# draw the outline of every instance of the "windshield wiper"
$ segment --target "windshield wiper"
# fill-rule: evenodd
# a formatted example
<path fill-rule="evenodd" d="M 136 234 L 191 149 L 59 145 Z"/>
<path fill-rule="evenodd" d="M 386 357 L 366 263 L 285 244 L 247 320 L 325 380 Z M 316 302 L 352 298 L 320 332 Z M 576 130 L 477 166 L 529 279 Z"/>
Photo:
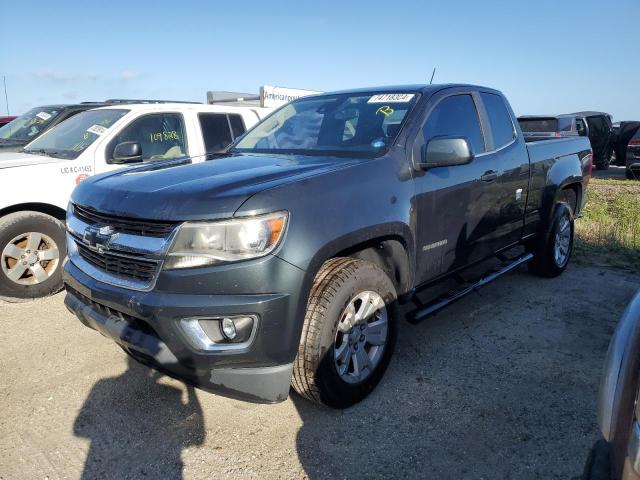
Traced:
<path fill-rule="evenodd" d="M 32 154 L 45 155 L 47 154 L 45 150 L 43 149 L 23 149 L 23 152 L 28 154 Z"/>
<path fill-rule="evenodd" d="M 24 153 L 41 155 L 56 158 L 62 158 L 65 156 L 60 152 L 52 150 L 40 149 L 24 149 L 23 151 Z"/>

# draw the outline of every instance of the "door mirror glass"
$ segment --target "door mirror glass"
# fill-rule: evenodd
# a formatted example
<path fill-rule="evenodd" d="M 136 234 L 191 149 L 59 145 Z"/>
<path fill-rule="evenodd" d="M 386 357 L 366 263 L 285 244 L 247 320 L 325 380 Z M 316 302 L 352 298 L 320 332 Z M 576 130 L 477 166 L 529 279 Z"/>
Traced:
<path fill-rule="evenodd" d="M 463 137 L 437 137 L 431 139 L 426 145 L 422 147 L 422 158 L 419 167 L 423 169 L 438 167 L 461 165 L 468 164 L 473 160 L 474 156 L 472 149 L 468 140 Z"/>
<path fill-rule="evenodd" d="M 138 162 L 142 161 L 142 150 L 141 145 L 137 142 L 131 141 L 128 141 L 117 144 L 114 150 L 113 158 L 112 163 L 129 163 Z"/>

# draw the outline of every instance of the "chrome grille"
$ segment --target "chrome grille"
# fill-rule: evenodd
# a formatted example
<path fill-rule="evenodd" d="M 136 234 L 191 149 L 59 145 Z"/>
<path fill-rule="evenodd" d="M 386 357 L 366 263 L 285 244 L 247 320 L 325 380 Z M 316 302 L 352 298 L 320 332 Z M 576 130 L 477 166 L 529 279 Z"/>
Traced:
<path fill-rule="evenodd" d="M 163 237 L 172 232 L 177 223 L 148 220 L 143 220 L 114 216 L 98 212 L 90 208 L 73 205 L 73 213 L 80 219 L 90 225 L 109 225 L 117 232 L 143 236 L 159 237 Z"/>
<path fill-rule="evenodd" d="M 148 291 L 152 289 L 159 274 L 167 251 L 177 230 L 177 223 L 162 222 L 115 217 L 90 209 L 73 205 L 67 215 L 67 242 L 69 259 L 86 274 L 102 282 L 134 290 Z"/>
<path fill-rule="evenodd" d="M 103 252 L 93 250 L 83 243 L 76 240 L 79 255 L 85 260 L 96 267 L 104 271 L 114 275 L 128 277 L 150 283 L 158 272 L 159 267 L 159 263 L 155 261 L 142 258 L 137 258 L 128 254 L 113 251 Z"/>

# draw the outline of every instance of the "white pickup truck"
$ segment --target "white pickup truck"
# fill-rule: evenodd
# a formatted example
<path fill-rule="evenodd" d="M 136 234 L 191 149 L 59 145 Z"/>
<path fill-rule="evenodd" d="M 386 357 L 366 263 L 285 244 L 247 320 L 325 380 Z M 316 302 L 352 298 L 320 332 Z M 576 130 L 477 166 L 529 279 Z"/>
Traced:
<path fill-rule="evenodd" d="M 66 254 L 64 223 L 68 199 L 75 186 L 89 176 L 122 167 L 126 164 L 161 160 L 171 158 L 190 157 L 193 162 L 206 161 L 207 155 L 223 150 L 235 139 L 273 110 L 257 102 L 237 101 L 230 97 L 212 105 L 183 103 L 133 103 L 125 102 L 82 112 L 56 126 L 26 146 L 21 153 L 0 153 L 0 179 L 3 187 L 0 191 L 0 297 L 29 298 L 45 296 L 61 289 L 61 266 Z"/>

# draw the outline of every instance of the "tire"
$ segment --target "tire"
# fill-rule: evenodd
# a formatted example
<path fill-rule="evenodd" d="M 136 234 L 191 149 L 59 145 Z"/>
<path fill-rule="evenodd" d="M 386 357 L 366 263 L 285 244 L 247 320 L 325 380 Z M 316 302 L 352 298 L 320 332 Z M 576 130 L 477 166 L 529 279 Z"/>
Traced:
<path fill-rule="evenodd" d="M 625 175 L 626 179 L 632 180 L 636 179 L 635 175 L 634 174 L 630 168 L 626 168 L 625 171 Z M 640 179 L 640 176 L 637 178 Z"/>
<path fill-rule="evenodd" d="M 308 400 L 334 408 L 345 408 L 353 405 L 365 398 L 375 387 L 383 376 L 394 350 L 396 335 L 395 307 L 397 296 L 393 283 L 385 273 L 374 264 L 361 260 L 349 258 L 335 258 L 326 262 L 318 272 L 311 290 L 304 322 L 300 344 L 293 371 L 292 386 L 297 393 Z M 359 318 L 365 305 L 369 305 L 373 314 L 363 320 Z M 357 368 L 364 355 L 371 364 L 371 368 Z M 350 318 L 355 324 L 349 330 Z M 386 335 L 384 343 L 380 344 L 381 338 Z M 386 329 L 382 328 L 386 319 Z"/>
<path fill-rule="evenodd" d="M 595 162 L 594 163 L 595 168 L 598 170 L 608 170 L 610 166 L 610 160 L 609 158 L 605 158 L 603 159 L 599 159 Z"/>
<path fill-rule="evenodd" d="M 24 211 L 10 214 L 0 218 L 0 296 L 16 298 L 35 298 L 42 297 L 58 292 L 62 287 L 62 264 L 66 254 L 66 247 L 65 228 L 63 223 L 52 216 L 33 211 Z"/>
<path fill-rule="evenodd" d="M 566 268 L 570 260 L 573 248 L 574 232 L 574 222 L 573 211 L 569 204 L 565 201 L 561 201 L 556 204 L 549 227 L 545 233 L 538 242 L 530 247 L 530 251 L 534 254 L 534 258 L 529 262 L 529 270 L 533 273 L 542 276 L 551 278 L 559 276 Z M 556 245 L 560 250 L 560 258 L 558 258 L 556 251 Z"/>

